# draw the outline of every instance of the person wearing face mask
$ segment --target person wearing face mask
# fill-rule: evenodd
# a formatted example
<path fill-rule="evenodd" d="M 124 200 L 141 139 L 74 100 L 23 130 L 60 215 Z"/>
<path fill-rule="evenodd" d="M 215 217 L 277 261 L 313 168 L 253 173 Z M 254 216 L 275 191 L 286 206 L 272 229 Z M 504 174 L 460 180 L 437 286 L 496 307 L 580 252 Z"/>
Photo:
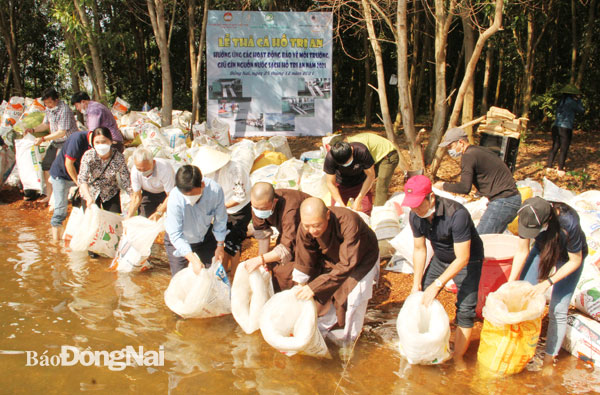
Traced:
<path fill-rule="evenodd" d="M 242 243 L 245 239 L 248 231 L 248 225 L 252 217 L 250 198 L 251 180 L 248 172 L 240 162 L 232 159 L 229 153 L 205 145 L 200 147 L 195 155 L 193 164 L 199 167 L 202 173 L 219 184 L 222 188 L 225 196 L 225 204 L 228 216 L 227 227 L 228 232 L 225 241 L 225 253 L 223 266 L 231 275 L 235 274 L 241 254 Z"/>
<path fill-rule="evenodd" d="M 371 188 L 376 177 L 375 172 L 375 162 L 371 154 L 365 145 L 359 142 L 347 143 L 349 142 L 335 142 L 327 154 L 324 163 L 323 170 L 326 174 L 327 184 L 328 189 L 332 197 L 332 205 L 337 203 L 344 208 L 350 198 L 354 198 L 352 209 L 363 212 L 370 216 L 373 203 Z"/>
<path fill-rule="evenodd" d="M 289 189 L 274 189 L 271 183 L 257 182 L 251 189 L 252 223 L 254 230 L 254 236 L 258 241 L 258 256 L 252 258 L 245 261 L 245 267 L 250 273 L 261 265 L 268 269 L 272 270 L 273 275 L 272 279 L 275 293 L 293 287 L 292 272 L 294 265 L 297 228 L 300 226 L 300 206 L 303 201 L 311 196 L 306 193 Z M 269 251 L 270 245 L 270 238 L 273 233 L 272 227 L 276 228 L 279 234 L 274 248 Z"/>
<path fill-rule="evenodd" d="M 44 178 L 46 182 L 46 196 L 41 202 L 48 202 L 52 192 L 52 183 L 49 182 L 49 171 L 60 150 L 68 137 L 74 133 L 79 131 L 77 125 L 74 115 L 70 107 L 63 101 L 59 99 L 58 92 L 53 88 L 48 88 L 43 93 L 41 97 L 43 103 L 46 108 L 45 117 L 41 124 L 33 128 L 25 129 L 24 134 L 50 131 L 48 135 L 35 139 L 35 145 L 39 145 L 47 141 L 51 141 L 51 144 L 47 147 L 45 156 L 42 162 L 42 167 Z"/>
<path fill-rule="evenodd" d="M 224 258 L 224 244 L 227 231 L 227 213 L 222 188 L 212 179 L 204 178 L 199 168 L 192 165 L 184 165 L 177 172 L 175 176 L 176 187 L 171 190 L 167 204 L 164 243 L 168 258 L 172 275 L 190 265 L 195 273 L 199 274 L 204 267 L 210 267 L 214 256 L 215 262 L 222 262 Z"/>
<path fill-rule="evenodd" d="M 567 315 L 570 301 L 583 269 L 582 263 L 588 253 L 586 237 L 582 230 L 577 212 L 567 204 L 547 201 L 539 196 L 525 200 L 519 211 L 518 222 L 519 245 L 513 260 L 509 281 L 521 279 L 529 282 L 534 285 L 533 294 L 544 294 L 549 287 L 553 286 L 549 309 L 549 320 L 546 339 L 546 353 L 543 364 L 550 368 L 561 348 L 566 331 Z M 530 251 L 531 239 L 535 240 Z"/>
<path fill-rule="evenodd" d="M 379 272 L 379 250 L 376 235 L 357 213 L 345 207 L 332 207 L 328 209 L 320 198 L 309 197 L 300 205 L 301 226 L 297 231 L 296 256 L 292 280 L 302 285 L 294 291 L 299 300 L 309 300 L 313 298 L 317 302 L 318 316 L 318 327 L 322 334 L 341 347 L 349 346 L 360 334 L 369 300 L 372 296 L 373 287 L 376 283 Z M 337 325 L 340 329 L 333 329 Z"/>
<path fill-rule="evenodd" d="M 139 146 L 133 154 L 134 166 L 131 171 L 131 183 L 133 192 L 128 209 L 127 218 L 132 217 L 140 208 L 140 215 L 154 220 L 158 220 L 166 210 L 168 195 L 175 185 L 175 176 L 174 171 L 170 163 L 163 159 L 158 158 L 154 159 L 151 152 L 147 149 Z"/>
<path fill-rule="evenodd" d="M 84 117 L 85 123 L 87 130 L 93 130 L 99 127 L 105 127 L 109 129 L 111 133 L 113 142 L 119 151 L 123 152 L 124 148 L 123 143 L 123 137 L 118 127 L 115 119 L 110 109 L 102 104 L 91 100 L 86 92 L 76 92 L 71 98 L 71 103 Z"/>
<path fill-rule="evenodd" d="M 461 157 L 461 177 L 459 183 L 435 182 L 434 187 L 449 192 L 463 194 L 469 194 L 472 184 L 484 196 L 489 199 L 488 205 L 477 226 L 478 234 L 502 233 L 514 219 L 521 204 L 521 196 L 518 190 L 514 179 L 508 167 L 496 154 L 484 147 L 469 144 L 466 132 L 461 128 L 452 128 L 446 132 L 440 147 L 448 147 L 448 154 L 455 158 Z"/>
<path fill-rule="evenodd" d="M 423 304 L 428 307 L 448 281 L 452 278 L 458 287 L 456 307 L 456 315 L 458 327 L 455 333 L 453 357 L 458 370 L 464 370 L 465 366 L 463 356 L 468 347 L 476 311 L 479 282 L 484 255 L 483 244 L 468 211 L 458 202 L 434 195 L 431 182 L 425 175 L 418 175 L 410 178 L 405 185 L 405 195 L 402 205 L 410 208 L 409 222 L 413 233 L 414 243 L 413 261 L 414 269 L 412 292 L 424 290 Z M 427 253 L 426 238 L 431 242 L 434 254 L 425 271 Z"/>
<path fill-rule="evenodd" d="M 81 159 L 80 171 L 77 179 L 80 189 L 80 193 L 85 202 L 87 208 L 94 203 L 105 210 L 121 214 L 120 191 L 122 187 L 127 193 L 131 194 L 131 187 L 130 174 L 123 154 L 113 147 L 110 131 L 104 127 L 98 127 L 90 133 L 89 140 L 93 149 L 88 150 Z"/>

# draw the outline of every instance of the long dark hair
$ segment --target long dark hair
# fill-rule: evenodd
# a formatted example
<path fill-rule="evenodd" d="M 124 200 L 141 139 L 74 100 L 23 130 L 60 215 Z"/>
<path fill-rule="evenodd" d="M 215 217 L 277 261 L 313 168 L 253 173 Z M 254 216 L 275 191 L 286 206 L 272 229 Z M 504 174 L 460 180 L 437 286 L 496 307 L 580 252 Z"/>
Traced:
<path fill-rule="evenodd" d="M 561 253 L 559 240 L 560 232 L 560 225 L 558 219 L 558 217 L 563 209 L 563 203 L 551 202 L 550 203 L 552 207 L 549 219 L 548 220 L 548 228 L 544 233 L 540 241 L 542 248 L 541 246 L 540 260 L 538 270 L 538 279 L 546 279 L 549 275 L 552 268 L 558 261 Z"/>

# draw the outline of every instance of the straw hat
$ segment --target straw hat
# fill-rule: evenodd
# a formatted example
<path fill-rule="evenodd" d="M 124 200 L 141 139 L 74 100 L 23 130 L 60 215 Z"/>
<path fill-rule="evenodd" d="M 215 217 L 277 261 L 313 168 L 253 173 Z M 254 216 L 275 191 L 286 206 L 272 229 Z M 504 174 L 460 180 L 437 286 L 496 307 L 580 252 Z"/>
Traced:
<path fill-rule="evenodd" d="M 564 94 L 580 95 L 583 93 L 574 85 L 572 84 L 567 84 L 558 92 Z"/>
<path fill-rule="evenodd" d="M 212 147 L 206 145 L 202 145 L 198 150 L 194 158 L 192 165 L 197 166 L 201 171 L 203 175 L 213 173 L 220 169 L 228 163 L 232 156 L 228 153 L 220 151 Z"/>

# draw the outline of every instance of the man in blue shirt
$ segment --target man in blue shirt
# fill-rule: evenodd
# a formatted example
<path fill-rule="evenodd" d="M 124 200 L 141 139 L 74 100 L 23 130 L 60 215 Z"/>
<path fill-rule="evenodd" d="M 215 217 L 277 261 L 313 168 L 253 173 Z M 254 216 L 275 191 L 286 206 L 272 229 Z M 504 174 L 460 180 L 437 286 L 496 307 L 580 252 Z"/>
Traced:
<path fill-rule="evenodd" d="M 52 183 L 54 196 L 54 211 L 51 220 L 53 241 L 57 241 L 60 239 L 61 227 L 67 215 L 68 199 L 68 194 L 71 187 L 76 185 L 81 157 L 89 149 L 86 131 L 72 133 L 65 142 L 59 154 L 52 163 L 49 173 L 50 173 L 49 181 Z"/>
<path fill-rule="evenodd" d="M 166 231 L 164 242 L 173 276 L 191 263 L 194 273 L 199 274 L 203 267 L 209 267 L 214 255 L 215 261 L 222 261 L 224 257 L 224 242 L 227 230 L 227 215 L 222 188 L 213 180 L 207 178 L 203 179 L 201 171 L 197 166 L 185 165 L 178 170 L 175 177 L 176 187 L 171 190 L 168 201 L 165 227 Z"/>

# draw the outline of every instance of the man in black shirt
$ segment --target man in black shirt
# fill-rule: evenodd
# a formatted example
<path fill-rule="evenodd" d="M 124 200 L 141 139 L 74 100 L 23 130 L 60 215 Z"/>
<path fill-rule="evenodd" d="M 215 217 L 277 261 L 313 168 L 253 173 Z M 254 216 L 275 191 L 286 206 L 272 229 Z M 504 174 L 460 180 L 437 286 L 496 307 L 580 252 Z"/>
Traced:
<path fill-rule="evenodd" d="M 506 165 L 498 156 L 488 149 L 480 146 L 470 145 L 468 141 L 466 132 L 460 128 L 451 128 L 445 135 L 440 147 L 448 147 L 448 154 L 455 158 L 462 156 L 461 165 L 461 180 L 457 183 L 437 182 L 433 187 L 454 193 L 469 194 L 472 184 L 484 196 L 490 200 L 487 207 L 477 227 L 478 234 L 502 233 L 516 216 L 521 204 L 521 197 L 512 174 Z"/>
<path fill-rule="evenodd" d="M 370 216 L 373 201 L 371 187 L 376 177 L 374 168 L 375 162 L 367 147 L 361 143 L 336 142 L 332 147 L 325 158 L 323 170 L 327 175 L 327 186 L 331 194 L 332 200 L 332 205 L 337 203 L 344 208 L 350 198 L 354 198 L 352 209 L 363 212 Z"/>
<path fill-rule="evenodd" d="M 411 208 L 409 219 L 414 239 L 414 250 L 413 254 L 414 274 L 412 292 L 423 291 L 423 304 L 428 307 L 449 280 L 453 279 L 458 288 L 456 307 L 456 316 L 458 327 L 455 333 L 454 350 L 453 356 L 457 369 L 461 370 L 465 368 L 463 356 L 468 347 L 476 313 L 477 297 L 483 257 L 483 245 L 467 210 L 459 203 L 433 194 L 430 179 L 420 174 L 409 179 L 405 185 L 405 195 L 402 205 Z M 427 251 L 425 239 L 430 240 L 434 254 L 429 265 L 425 271 Z"/>

